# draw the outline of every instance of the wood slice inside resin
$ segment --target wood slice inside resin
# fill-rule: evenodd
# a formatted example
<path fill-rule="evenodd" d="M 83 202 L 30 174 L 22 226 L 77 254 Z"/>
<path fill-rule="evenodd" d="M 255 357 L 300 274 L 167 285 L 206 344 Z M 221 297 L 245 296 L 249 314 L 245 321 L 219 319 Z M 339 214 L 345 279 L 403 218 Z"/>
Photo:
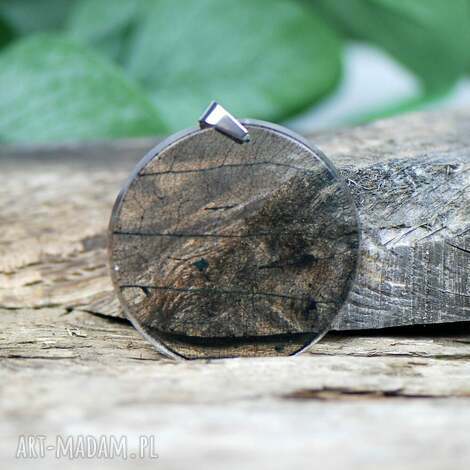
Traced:
<path fill-rule="evenodd" d="M 150 152 L 138 166 L 116 201 L 110 224 L 110 266 L 115 287 L 126 314 L 135 326 L 162 352 L 172 357 L 209 358 L 245 356 L 290 355 L 302 350 L 320 338 L 327 330 L 344 302 L 353 279 L 358 256 L 359 232 L 355 208 L 347 189 L 325 158 L 286 130 L 251 121 L 245 123 L 251 137 L 251 142 L 240 144 L 213 129 L 191 130 L 165 141 Z"/>

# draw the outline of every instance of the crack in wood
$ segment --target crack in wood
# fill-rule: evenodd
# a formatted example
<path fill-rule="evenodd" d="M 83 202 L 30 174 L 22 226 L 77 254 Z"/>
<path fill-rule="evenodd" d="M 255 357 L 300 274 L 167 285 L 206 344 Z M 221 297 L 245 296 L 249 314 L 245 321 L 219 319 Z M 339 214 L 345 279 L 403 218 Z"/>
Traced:
<path fill-rule="evenodd" d="M 233 164 L 226 164 L 203 168 L 199 168 L 179 170 L 170 170 L 158 172 L 149 172 L 147 173 L 143 172 L 139 173 L 140 177 L 152 176 L 173 175 L 183 174 L 204 172 L 217 170 L 221 169 L 236 168 L 240 168 L 262 166 L 272 166 L 284 168 L 292 169 L 303 172 L 310 172 L 313 170 L 306 168 L 300 167 L 283 163 L 270 161 L 260 161 L 258 162 L 245 163 Z"/>
<path fill-rule="evenodd" d="M 123 284 L 118 286 L 123 289 L 130 288 L 136 288 L 152 290 L 165 290 L 177 292 L 182 292 L 200 295 L 213 294 L 211 293 L 220 294 L 247 296 L 258 296 L 273 297 L 291 300 L 309 301 L 313 299 L 307 295 L 302 297 L 283 294 L 278 294 L 274 293 L 253 291 L 231 290 L 216 288 L 180 288 L 169 286 L 143 285 L 134 284 Z M 326 304 L 329 302 L 315 302 L 319 304 Z"/>

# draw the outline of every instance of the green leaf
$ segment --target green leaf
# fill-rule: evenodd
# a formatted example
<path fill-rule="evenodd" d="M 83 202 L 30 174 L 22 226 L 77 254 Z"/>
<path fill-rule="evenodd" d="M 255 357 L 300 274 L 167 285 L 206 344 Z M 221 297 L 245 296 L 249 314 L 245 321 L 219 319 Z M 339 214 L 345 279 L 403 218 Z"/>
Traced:
<path fill-rule="evenodd" d="M 139 15 L 142 10 L 142 0 L 80 0 L 72 11 L 67 25 L 67 29 L 71 37 L 80 41 L 91 44 L 109 57 L 116 61 L 121 62 L 126 55 L 131 35 L 134 29 L 138 24 Z"/>
<path fill-rule="evenodd" d="M 9 24 L 0 17 L 0 48 L 1 48 L 8 43 L 14 38 L 14 33 L 11 28 Z"/>
<path fill-rule="evenodd" d="M 311 0 L 314 8 L 352 37 L 372 42 L 381 47 L 414 73 L 421 79 L 426 93 L 435 94 L 449 88 L 463 73 L 469 57 L 470 29 L 470 2 L 463 0 L 444 1 L 440 0 Z"/>
<path fill-rule="evenodd" d="M 0 55 L 0 140 L 31 142 L 35 141 L 91 139 L 149 135 L 165 132 L 165 128 L 153 106 L 137 86 L 124 77 L 120 70 L 92 52 L 68 39 L 51 35 L 39 35 L 21 40 L 4 50 Z"/>
<path fill-rule="evenodd" d="M 78 9 L 75 18 L 72 14 L 70 23 L 74 35 L 101 47 L 105 37 L 127 37 L 125 47 L 120 47 L 123 53 L 118 60 L 124 64 L 129 73 L 143 84 L 173 130 L 193 124 L 212 98 L 218 100 L 237 115 L 279 121 L 307 107 L 324 96 L 338 83 L 341 69 L 341 44 L 335 33 L 308 8 L 294 0 L 239 0 L 235 1 L 201 0 L 186 2 L 167 0 L 139 2 L 139 11 L 129 15 L 127 21 L 117 17 L 117 12 L 112 13 L 113 0 L 101 0 L 108 5 L 109 14 L 98 16 L 91 25 L 95 2 L 84 0 Z"/>
<path fill-rule="evenodd" d="M 76 0 L 4 0 L 0 2 L 0 17 L 10 24 L 11 28 L 17 33 L 22 35 L 34 32 L 49 30 L 56 30 L 61 28 L 71 8 L 76 2 Z"/>

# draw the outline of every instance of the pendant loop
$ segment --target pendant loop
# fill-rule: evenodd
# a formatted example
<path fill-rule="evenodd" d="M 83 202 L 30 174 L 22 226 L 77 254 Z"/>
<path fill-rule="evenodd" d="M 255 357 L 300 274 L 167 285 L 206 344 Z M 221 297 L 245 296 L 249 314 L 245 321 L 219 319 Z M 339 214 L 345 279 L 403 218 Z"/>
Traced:
<path fill-rule="evenodd" d="M 232 115 L 228 111 L 215 101 L 212 101 L 211 103 L 199 120 L 199 124 L 201 129 L 212 127 L 239 143 L 245 143 L 250 141 L 250 137 L 247 129 Z"/>

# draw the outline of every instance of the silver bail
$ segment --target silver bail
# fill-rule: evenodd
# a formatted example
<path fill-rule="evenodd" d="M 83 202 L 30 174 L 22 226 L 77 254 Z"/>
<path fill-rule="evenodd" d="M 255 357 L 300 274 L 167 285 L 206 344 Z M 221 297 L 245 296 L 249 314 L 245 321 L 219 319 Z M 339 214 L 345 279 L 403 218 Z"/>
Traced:
<path fill-rule="evenodd" d="M 250 138 L 248 131 L 238 120 L 219 104 L 213 100 L 199 120 L 200 129 L 211 127 L 240 143 L 249 142 Z"/>

